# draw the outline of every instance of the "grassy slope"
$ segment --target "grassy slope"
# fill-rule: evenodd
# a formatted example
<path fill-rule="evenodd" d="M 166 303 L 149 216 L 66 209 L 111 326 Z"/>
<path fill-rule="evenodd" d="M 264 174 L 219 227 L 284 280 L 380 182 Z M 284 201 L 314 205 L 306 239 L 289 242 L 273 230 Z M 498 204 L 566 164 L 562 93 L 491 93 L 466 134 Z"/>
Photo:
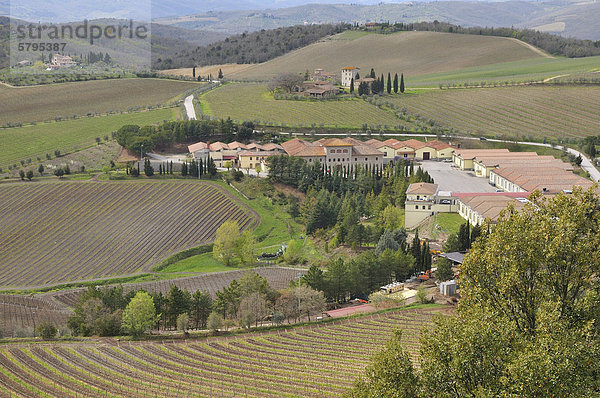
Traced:
<path fill-rule="evenodd" d="M 372 67 L 379 73 L 403 73 L 408 76 L 454 71 L 470 67 L 478 67 L 503 62 L 541 58 L 542 55 L 511 39 L 470 35 L 462 35 L 428 32 L 404 32 L 388 35 L 358 35 L 351 32 L 338 35 L 237 73 L 232 74 L 231 78 L 269 78 L 281 72 L 297 72 L 302 73 L 307 69 L 311 71 L 319 67 L 331 72 L 339 72 L 343 66 L 359 66 L 364 76 Z"/>
<path fill-rule="evenodd" d="M 135 107 L 162 104 L 170 101 L 175 97 L 190 89 L 197 87 L 199 83 L 154 79 L 116 79 L 58 84 L 18 88 L 10 88 L 0 84 L 0 125 L 10 122 L 28 122 L 53 120 L 57 117 L 67 117 L 99 112 L 104 113 L 111 111 L 124 111 L 130 108 Z"/>
<path fill-rule="evenodd" d="M 267 122 L 284 123 L 288 126 L 302 124 L 309 127 L 312 123 L 319 125 L 358 128 L 364 123 L 372 126 L 381 125 L 396 126 L 406 124 L 390 112 L 378 108 L 362 100 L 358 99 L 339 101 L 311 101 L 275 100 L 264 85 L 252 84 L 229 84 L 205 94 L 201 99 L 202 111 L 214 117 L 223 118 L 230 117 L 236 121 L 259 120 L 263 123 Z"/>
<path fill-rule="evenodd" d="M 440 84 L 453 83 L 473 82 L 478 83 L 482 81 L 496 81 L 500 82 L 540 80 L 551 77 L 568 74 L 576 74 L 600 70 L 600 56 L 581 58 L 565 58 L 561 57 L 551 58 L 536 58 L 507 62 L 502 62 L 488 65 L 469 67 L 447 72 L 419 74 L 407 77 L 407 87 L 436 87 Z"/>
<path fill-rule="evenodd" d="M 54 150 L 58 149 L 63 153 L 72 152 L 94 144 L 96 137 L 104 137 L 126 124 L 151 124 L 166 120 L 173 120 L 176 116 L 177 108 L 147 111 L 139 113 L 125 114 L 79 119 L 60 122 L 54 122 L 16 128 L 0 130 L 0 167 L 6 167 L 11 164 L 30 158 L 34 159 L 38 156 L 44 160 L 47 153 L 53 156 Z"/>
<path fill-rule="evenodd" d="M 264 251 L 275 252 L 281 244 L 292 239 L 296 239 L 303 234 L 303 227 L 291 218 L 291 216 L 279 205 L 273 204 L 271 200 L 262 194 L 262 188 L 258 188 L 254 186 L 239 186 L 243 189 L 246 188 L 254 191 L 255 197 L 249 200 L 244 198 L 232 188 L 228 185 L 222 182 L 217 183 L 232 193 L 239 200 L 249 206 L 260 215 L 261 219 L 259 226 L 255 229 L 254 234 L 259 241 L 255 250 L 258 255 Z M 162 273 L 185 272 L 212 272 L 229 270 L 233 267 L 226 267 L 212 257 L 212 253 L 206 253 L 187 258 L 169 266 L 161 271 Z M 291 228 L 288 230 L 288 223 Z"/>
<path fill-rule="evenodd" d="M 540 138 L 544 136 L 551 137 L 580 137 L 597 134 L 600 123 L 600 104 L 597 100 L 600 96 L 600 87 L 580 86 L 519 86 L 478 89 L 424 90 L 417 93 L 398 97 L 391 97 L 391 101 L 408 109 L 409 113 L 418 114 L 428 119 L 433 119 L 447 127 L 453 127 L 463 132 L 489 135 Z"/>

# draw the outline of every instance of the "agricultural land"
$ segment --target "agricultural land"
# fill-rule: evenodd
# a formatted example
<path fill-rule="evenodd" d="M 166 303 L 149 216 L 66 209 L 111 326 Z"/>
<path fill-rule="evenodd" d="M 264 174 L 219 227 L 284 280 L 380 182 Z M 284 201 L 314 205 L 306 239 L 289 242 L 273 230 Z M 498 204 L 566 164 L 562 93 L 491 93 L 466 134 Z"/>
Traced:
<path fill-rule="evenodd" d="M 201 83 L 160 79 L 111 79 L 92 81 L 56 84 L 14 88 L 0 85 L 0 126 L 9 123 L 24 123 L 37 122 L 101 113 L 112 113 L 151 106 L 163 105 L 178 99 L 183 92 L 198 87 Z"/>
<path fill-rule="evenodd" d="M 508 87 L 437 90 L 423 90 L 406 95 L 388 97 L 390 101 L 408 110 L 408 114 L 416 114 L 427 119 L 432 119 L 447 128 L 453 128 L 465 133 L 500 137 L 504 136 L 539 140 L 543 137 L 554 138 L 576 137 L 580 138 L 597 134 L 600 123 L 600 104 L 597 100 L 600 96 L 600 87 L 580 85 L 540 85 Z"/>
<path fill-rule="evenodd" d="M 18 295 L 0 294 L 0 308 L 3 315 L 0 319 L 0 333 L 6 337 L 18 335 L 19 331 L 25 332 L 34 330 L 37 325 L 48 322 L 61 329 L 65 327 L 68 318 L 73 312 L 73 308 L 87 288 L 74 288 L 76 289 L 60 290 L 26 296 Z M 149 292 L 159 292 L 166 295 L 172 285 L 176 286 L 181 289 L 186 289 L 190 292 L 201 291 L 208 292 L 212 297 L 216 297 L 216 292 L 230 285 L 233 280 L 240 280 L 248 269 L 237 270 L 229 268 L 227 272 L 210 272 L 188 277 L 181 277 L 182 273 L 175 279 L 122 284 L 123 288 L 127 291 L 136 291 L 143 289 Z M 262 277 L 275 289 L 283 289 L 289 286 L 290 282 L 297 279 L 301 270 L 283 267 L 261 267 L 252 270 Z M 152 279 L 160 277 L 155 274 Z"/>
<path fill-rule="evenodd" d="M 469 35 L 462 35 L 428 32 L 402 32 L 388 35 L 370 34 L 362 34 L 350 31 L 334 36 L 266 62 L 238 72 L 231 72 L 230 79 L 270 79 L 283 71 L 303 73 L 307 70 L 312 71 L 316 68 L 322 68 L 327 71 L 338 72 L 343 66 L 356 66 L 361 68 L 361 75 L 366 74 L 372 68 L 380 72 L 403 73 L 407 76 L 411 76 L 454 71 L 470 67 L 478 67 L 506 62 L 546 58 L 546 54 L 520 41 L 504 38 Z"/>
<path fill-rule="evenodd" d="M 223 396 L 270 397 L 324 397 L 341 396 L 365 367 L 374 352 L 378 351 L 391 336 L 394 330 L 402 330 L 402 339 L 412 360 L 418 360 L 419 335 L 424 327 L 431 327 L 434 309 L 391 311 L 390 312 L 326 324 L 237 337 L 213 338 L 197 341 L 185 341 L 168 344 L 147 342 L 123 342 L 118 344 L 94 343 L 83 343 L 19 346 L 4 346 L 0 348 L 0 396 L 97 396 L 107 394 L 119 397 L 168 396 L 189 396 L 210 397 Z"/>
<path fill-rule="evenodd" d="M 295 126 L 303 125 L 304 127 L 319 126 L 346 128 L 359 128 L 364 124 L 371 126 L 381 125 L 398 126 L 407 124 L 392 113 L 378 108 L 361 99 L 352 99 L 336 101 L 315 101 L 275 100 L 273 94 L 269 93 L 266 86 L 261 84 L 229 84 L 218 89 L 208 92 L 200 98 L 202 113 L 217 118 L 225 118 L 230 117 L 235 121 L 258 121 L 262 124 L 269 124 Z"/>
<path fill-rule="evenodd" d="M 102 139 L 126 124 L 137 124 L 144 125 L 153 124 L 167 120 L 175 120 L 179 115 L 179 108 L 167 108 L 141 112 L 75 119 L 57 122 L 42 123 L 30 126 L 0 129 L 0 167 L 4 168 L 28 159 L 45 159 L 47 154 L 54 157 L 54 150 L 59 150 L 62 154 L 74 152 L 94 145 L 97 137 Z"/>
<path fill-rule="evenodd" d="M 75 182 L 36 184 L 9 184 L 0 186 L 0 224 L 2 228 L 2 239 L 0 253 L 0 284 L 6 287 L 37 286 L 77 280 L 103 278 L 146 271 L 166 257 L 182 250 L 210 242 L 214 237 L 216 229 L 226 220 L 237 220 L 243 229 L 254 227 L 259 219 L 251 210 L 218 187 L 210 183 L 173 181 L 161 183 L 141 182 Z"/>

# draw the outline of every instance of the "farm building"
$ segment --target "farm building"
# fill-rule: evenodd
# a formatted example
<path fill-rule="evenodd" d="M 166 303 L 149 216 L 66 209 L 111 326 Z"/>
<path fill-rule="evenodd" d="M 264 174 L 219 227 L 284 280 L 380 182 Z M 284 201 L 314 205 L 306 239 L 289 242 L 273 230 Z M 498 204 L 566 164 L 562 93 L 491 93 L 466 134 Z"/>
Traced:
<path fill-rule="evenodd" d="M 342 69 L 341 76 L 341 82 L 343 87 L 349 88 L 351 84 L 352 79 L 356 80 L 357 74 L 359 74 L 360 69 L 356 67 L 346 67 Z"/>
<path fill-rule="evenodd" d="M 316 81 L 321 81 L 334 82 L 338 79 L 338 75 L 336 73 L 332 73 L 326 72 L 321 68 L 316 68 L 311 76 L 311 80 Z"/>
<path fill-rule="evenodd" d="M 503 148 L 505 149 L 458 149 L 454 151 L 452 158 L 453 162 L 459 169 L 464 170 L 474 170 L 474 158 L 479 155 L 480 156 L 501 154 L 505 154 L 509 153 L 509 149 Z"/>
<path fill-rule="evenodd" d="M 385 161 L 387 162 L 401 160 L 401 159 L 410 160 L 416 159 L 421 160 L 446 159 L 451 159 L 455 148 L 450 145 L 437 140 L 428 142 L 424 142 L 413 139 L 405 141 L 399 141 L 395 139 L 389 139 L 383 142 L 372 139 L 365 143 L 383 152 Z"/>
<path fill-rule="evenodd" d="M 350 138 L 335 138 L 331 139 L 322 139 L 314 142 L 310 142 L 298 139 L 294 139 L 284 143 L 282 145 L 288 155 L 299 157 L 305 159 L 307 163 L 312 164 L 318 161 L 329 169 L 348 167 L 359 165 L 364 166 L 379 167 L 383 167 L 383 153 L 376 149 L 360 141 Z"/>
<path fill-rule="evenodd" d="M 340 89 L 329 82 L 321 81 L 316 81 L 312 82 L 304 82 L 300 85 L 296 87 L 295 91 L 303 94 L 304 96 L 314 98 L 325 98 L 332 97 L 339 93 Z"/>
<path fill-rule="evenodd" d="M 54 54 L 54 55 L 51 61 L 51 65 L 59 67 L 71 67 L 76 65 L 76 63 L 70 56 L 66 56 L 58 54 Z"/>
<path fill-rule="evenodd" d="M 405 211 L 405 228 L 410 229 L 414 229 L 427 219 L 432 216 L 438 213 L 448 213 L 457 212 L 456 201 L 451 192 L 443 191 L 439 191 L 439 186 L 435 184 L 421 182 L 410 184 L 406 192 Z"/>
<path fill-rule="evenodd" d="M 496 223 L 500 213 L 510 205 L 511 205 L 517 210 L 521 208 L 529 202 L 527 198 L 530 193 L 478 193 L 472 194 L 466 193 L 456 193 L 458 212 L 462 217 L 473 225 L 481 225 L 486 220 L 493 224 Z"/>
<path fill-rule="evenodd" d="M 188 152 L 197 160 L 201 159 L 205 161 L 210 157 L 215 163 L 216 167 L 223 168 L 226 162 L 231 162 L 232 167 L 236 168 L 243 167 L 240 162 L 240 153 L 248 151 L 257 152 L 263 152 L 269 156 L 284 153 L 283 147 L 277 144 L 269 143 L 263 145 L 255 143 L 245 144 L 235 141 L 228 144 L 220 142 L 209 143 L 201 142 L 188 146 Z"/>
<path fill-rule="evenodd" d="M 545 194 L 556 194 L 562 192 L 571 192 L 574 186 L 579 186 L 584 188 L 588 188 L 592 186 L 593 182 L 578 175 L 566 170 L 562 167 L 557 167 L 550 165 L 541 164 L 536 167 L 532 167 L 521 165 L 515 165 L 508 167 L 499 168 L 491 171 L 489 179 L 491 184 L 507 192 L 532 192 L 537 190 Z"/>

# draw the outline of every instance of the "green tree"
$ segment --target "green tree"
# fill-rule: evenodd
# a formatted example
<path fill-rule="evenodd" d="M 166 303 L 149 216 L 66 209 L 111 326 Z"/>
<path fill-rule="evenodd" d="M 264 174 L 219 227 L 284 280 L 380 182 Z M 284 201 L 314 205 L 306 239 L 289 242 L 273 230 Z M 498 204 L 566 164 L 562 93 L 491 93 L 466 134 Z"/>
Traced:
<path fill-rule="evenodd" d="M 123 312 L 122 319 L 122 326 L 125 331 L 137 338 L 153 328 L 157 320 L 154 304 L 151 296 L 147 292 L 139 291 L 131 300 Z"/>
<path fill-rule="evenodd" d="M 391 75 L 388 71 L 387 82 L 387 93 L 390 94 L 391 94 L 392 90 L 392 84 Z"/>
<path fill-rule="evenodd" d="M 31 181 L 34 175 L 34 172 L 32 170 L 28 170 L 26 174 L 26 178 L 30 181 Z"/>
<path fill-rule="evenodd" d="M 400 228 L 404 226 L 403 224 L 404 212 L 399 208 L 395 206 L 390 204 L 383 211 L 380 216 L 380 225 L 384 228 L 393 231 Z"/>
<path fill-rule="evenodd" d="M 198 290 L 192 296 L 192 301 L 190 310 L 191 316 L 191 321 L 195 329 L 203 329 L 207 327 L 207 321 L 208 317 L 212 311 L 213 301 L 209 293 Z"/>
<path fill-rule="evenodd" d="M 354 78 L 351 79 L 350 88 L 350 93 L 352 94 L 355 90 L 355 83 Z"/>
<path fill-rule="evenodd" d="M 236 243 L 235 248 L 235 252 L 241 263 L 246 266 L 254 264 L 256 260 L 254 252 L 254 248 L 256 244 L 256 240 L 253 234 L 250 230 L 245 230 L 241 235 Z"/>
<path fill-rule="evenodd" d="M 218 77 L 219 79 L 223 79 L 223 73 L 221 68 L 220 68 L 218 73 Z"/>
<path fill-rule="evenodd" d="M 401 93 L 404 93 L 405 89 L 404 77 L 402 73 L 401 75 L 400 85 L 399 89 Z"/>
<path fill-rule="evenodd" d="M 24 180 L 25 178 L 25 171 L 21 169 L 20 171 L 19 169 L 19 175 L 21 180 Z"/>
<path fill-rule="evenodd" d="M 393 251 L 397 251 L 400 247 L 398 243 L 394 238 L 393 232 L 388 229 L 386 229 L 379 239 L 377 243 L 375 251 L 378 255 L 382 254 L 385 250 L 389 249 Z"/>
<path fill-rule="evenodd" d="M 43 164 L 40 164 L 38 168 L 38 173 L 39 171 L 40 176 L 43 176 L 44 171 L 44 167 Z"/>
<path fill-rule="evenodd" d="M 436 276 L 439 280 L 444 281 L 450 280 L 454 279 L 454 273 L 452 269 L 452 262 L 445 258 L 440 258 L 437 262 L 437 267 Z"/>
<path fill-rule="evenodd" d="M 213 246 L 213 257 L 219 261 L 223 262 L 225 265 L 230 266 L 235 255 L 235 251 L 240 237 L 240 231 L 239 224 L 234 220 L 228 220 L 219 227 L 216 232 L 216 237 Z"/>
<path fill-rule="evenodd" d="M 223 321 L 221 317 L 218 313 L 214 312 L 212 312 L 209 316 L 207 320 L 207 327 L 215 334 L 221 329 L 223 325 Z"/>
<path fill-rule="evenodd" d="M 149 159 L 145 159 L 144 164 L 144 172 L 147 177 L 150 177 L 154 175 L 154 169 L 151 164 Z"/>
<path fill-rule="evenodd" d="M 59 179 L 63 177 L 64 173 L 65 174 L 63 169 L 61 167 L 57 167 L 54 172 L 54 175 L 58 177 Z"/>
<path fill-rule="evenodd" d="M 382 350 L 373 356 L 372 363 L 366 369 L 365 376 L 357 379 L 352 390 L 345 395 L 348 398 L 411 398 L 419 396 L 419 380 L 413 367 L 409 356 L 403 349 L 402 335 L 400 330 L 397 330 Z"/>
<path fill-rule="evenodd" d="M 189 326 L 189 315 L 186 313 L 182 313 L 177 316 L 176 325 L 177 323 L 177 329 L 185 333 L 187 330 Z"/>
<path fill-rule="evenodd" d="M 393 90 L 396 95 L 398 92 L 399 87 L 398 82 L 398 77 L 397 72 L 394 76 L 393 86 Z"/>
<path fill-rule="evenodd" d="M 46 322 L 45 322 L 41 324 L 36 328 L 36 333 L 40 336 L 45 340 L 49 340 L 55 338 L 57 334 L 57 329 L 53 324 Z"/>

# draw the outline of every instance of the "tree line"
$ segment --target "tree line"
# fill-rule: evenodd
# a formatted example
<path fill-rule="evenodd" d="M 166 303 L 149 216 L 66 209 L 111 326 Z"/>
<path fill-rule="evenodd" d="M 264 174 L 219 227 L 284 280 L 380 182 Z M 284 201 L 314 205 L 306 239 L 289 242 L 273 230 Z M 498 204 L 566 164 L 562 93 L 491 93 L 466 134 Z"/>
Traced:
<path fill-rule="evenodd" d="M 193 49 L 183 48 L 177 51 L 162 55 L 153 62 L 153 67 L 157 69 L 165 69 L 233 63 L 241 64 L 260 63 L 264 62 L 313 43 L 324 37 L 340 33 L 348 29 L 348 25 L 344 24 L 333 25 L 329 24 L 321 25 L 299 25 L 268 30 L 261 30 L 256 32 L 234 35 L 210 45 Z"/>
<path fill-rule="evenodd" d="M 309 319 L 325 310 L 325 300 L 323 293 L 305 286 L 294 286 L 279 291 L 272 288 L 265 279 L 252 271 L 249 271 L 238 280 L 234 280 L 217 292 L 214 300 L 208 292 L 198 290 L 192 293 L 173 284 L 167 293 L 157 292 L 149 293 L 143 290 L 125 292 L 122 286 L 103 288 L 91 287 L 80 297 L 72 315 L 68 318 L 68 325 L 74 335 L 89 336 L 113 336 L 127 334 L 137 337 L 154 330 L 178 330 L 185 332 L 192 329 L 201 330 L 209 329 L 216 332 L 236 325 L 247 328 L 269 322 L 276 324 L 298 322 L 306 317 Z"/>
<path fill-rule="evenodd" d="M 398 92 L 403 93 L 405 92 L 405 84 L 403 72 L 402 72 L 399 80 L 397 72 L 392 79 L 390 71 L 388 72 L 387 81 L 382 73 L 381 77 L 377 77 L 373 68 L 371 68 L 370 74 L 367 76 L 375 80 L 370 85 L 364 81 L 359 83 L 358 87 L 355 86 L 355 78 L 352 78 L 349 89 L 350 93 L 355 93 L 355 88 L 359 96 L 372 94 L 373 95 L 382 94 L 386 93 L 391 95 L 392 91 L 396 95 Z M 360 80 L 360 74 L 357 73 L 356 80 Z"/>
<path fill-rule="evenodd" d="M 205 141 L 215 136 L 219 136 L 224 142 L 230 142 L 236 139 L 242 141 L 250 140 L 253 136 L 254 126 L 254 122 L 244 122 L 241 124 L 235 124 L 230 118 L 218 120 L 203 120 L 169 121 L 156 126 L 150 125 L 141 127 L 138 125 L 123 125 L 115 134 L 115 138 L 120 145 L 136 153 L 142 150 L 149 152 L 156 148 L 169 146 L 173 143 L 183 143 L 195 140 Z"/>

